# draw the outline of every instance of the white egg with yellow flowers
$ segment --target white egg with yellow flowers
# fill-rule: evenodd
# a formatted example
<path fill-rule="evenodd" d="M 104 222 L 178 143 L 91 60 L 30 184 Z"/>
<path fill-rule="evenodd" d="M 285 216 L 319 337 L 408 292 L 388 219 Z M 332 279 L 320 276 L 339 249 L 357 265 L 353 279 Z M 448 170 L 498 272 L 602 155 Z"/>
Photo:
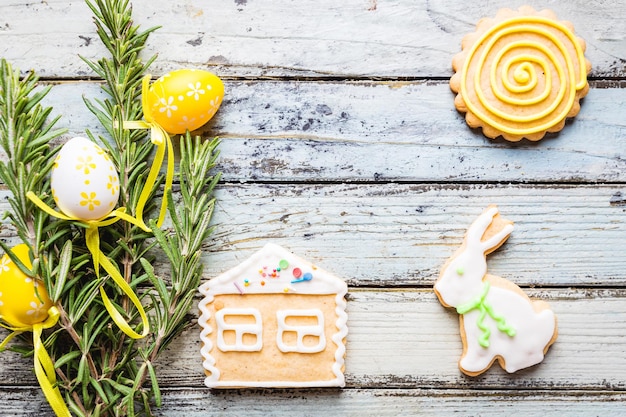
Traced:
<path fill-rule="evenodd" d="M 64 144 L 57 156 L 51 172 L 51 185 L 53 198 L 58 208 L 69 217 L 85 221 L 101 219 L 110 213 L 117 204 L 119 196 L 119 178 L 116 168 L 107 152 L 91 141 L 83 137 L 74 137 Z"/>
<path fill-rule="evenodd" d="M 15 328 L 29 327 L 42 322 L 48 318 L 48 309 L 53 306 L 43 284 L 23 273 L 6 253 L 0 260 L 0 317 L 6 323 Z M 11 250 L 27 268 L 32 268 L 29 256 L 29 249 L 27 245 L 21 244 L 16 246 Z"/>
<path fill-rule="evenodd" d="M 171 134 L 180 134 L 198 129 L 209 121 L 215 114 L 221 105 L 224 95 L 224 85 L 220 78 L 208 71 L 191 69 L 179 69 L 166 74 L 158 79 L 150 86 L 148 96 L 144 99 L 148 107 L 144 112 L 149 112 L 154 120 L 166 131 Z"/>

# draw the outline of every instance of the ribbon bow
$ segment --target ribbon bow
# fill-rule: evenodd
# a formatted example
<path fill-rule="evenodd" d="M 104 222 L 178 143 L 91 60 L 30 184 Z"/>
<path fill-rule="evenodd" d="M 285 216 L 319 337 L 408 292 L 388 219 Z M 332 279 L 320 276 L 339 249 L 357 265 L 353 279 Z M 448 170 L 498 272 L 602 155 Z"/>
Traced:
<path fill-rule="evenodd" d="M 144 309 L 139 299 L 127 282 L 126 282 L 117 268 L 100 249 L 98 227 L 103 227 L 111 225 L 120 220 L 125 220 L 149 232 L 150 230 L 138 220 L 127 214 L 125 208 L 119 208 L 113 211 L 101 219 L 88 221 L 68 216 L 53 209 L 36 196 L 33 192 L 29 191 L 26 195 L 32 202 L 49 215 L 64 220 L 79 222 L 87 226 L 85 238 L 86 240 L 86 245 L 92 256 L 96 276 L 99 278 L 99 266 L 101 265 L 122 291 L 131 301 L 138 311 L 142 321 L 143 328 L 143 332 L 140 334 L 134 331 L 112 303 L 106 293 L 103 286 L 100 287 L 100 292 L 103 303 L 110 316 L 116 324 L 125 334 L 134 339 L 144 338 L 149 333 L 149 322 Z"/>
<path fill-rule="evenodd" d="M 143 332 L 140 334 L 134 331 L 114 306 L 107 295 L 103 287 L 99 288 L 104 305 L 112 319 L 123 332 L 134 339 L 145 337 L 149 331 L 149 323 L 144 309 L 136 295 L 122 276 L 118 269 L 100 249 L 98 227 L 108 226 L 121 219 L 137 226 L 147 232 L 152 232 L 143 219 L 143 212 L 155 184 L 167 150 L 167 167 L 164 190 L 164 196 L 171 189 L 174 175 L 174 161 L 173 148 L 169 134 L 154 120 L 148 101 L 150 75 L 146 75 L 142 81 L 142 104 L 145 121 L 123 121 L 123 129 L 150 129 L 151 142 L 157 147 L 156 153 L 136 206 L 136 218 L 127 214 L 125 208 L 116 209 L 103 218 L 98 220 L 86 221 L 63 214 L 49 207 L 32 192 L 27 192 L 27 197 L 40 208 L 50 215 L 63 220 L 78 221 L 87 226 L 86 237 L 86 244 L 92 256 L 96 276 L 99 276 L 99 266 L 101 265 L 123 292 L 132 302 L 139 312 L 143 326 Z M 167 198 L 163 197 L 159 215 L 156 225 L 160 227 L 164 220 L 167 208 Z"/>
<path fill-rule="evenodd" d="M 58 388 L 57 383 L 54 365 L 42 342 L 41 337 L 43 330 L 55 326 L 59 319 L 60 314 L 58 309 L 53 306 L 48 311 L 48 316 L 45 321 L 28 326 L 13 327 L 0 323 L 4 327 L 12 332 L 0 345 L 0 351 L 4 349 L 8 342 L 15 336 L 27 331 L 32 331 L 33 335 L 34 357 L 34 368 L 36 376 L 46 399 L 57 416 L 62 417 L 72 417 Z"/>
<path fill-rule="evenodd" d="M 492 331 L 484 324 L 484 320 L 488 314 L 495 322 L 496 320 L 497 329 L 511 337 L 515 336 L 516 332 L 515 328 L 509 324 L 507 324 L 505 318 L 494 311 L 492 306 L 485 300 L 490 288 L 490 283 L 485 280 L 481 293 L 473 299 L 468 302 L 458 306 L 456 309 L 458 314 L 465 314 L 475 309 L 478 309 L 480 313 L 476 323 L 482 333 L 478 341 L 480 345 L 487 349 L 490 345 L 489 339 Z"/>
<path fill-rule="evenodd" d="M 162 165 L 167 146 L 167 166 L 164 189 L 164 197 L 172 187 L 174 172 L 174 159 L 173 146 L 169 135 L 165 129 L 156 122 L 153 116 L 148 100 L 151 75 L 146 75 L 142 80 L 142 106 L 145 121 L 123 121 L 122 127 L 125 129 L 150 129 L 150 135 L 151 141 L 157 148 L 155 156 L 147 178 L 139 198 L 137 205 L 137 219 L 144 229 L 150 230 L 145 224 L 143 220 L 143 211 L 157 178 Z M 157 222 L 157 227 L 161 226 L 165 218 L 167 207 L 167 198 L 163 197 L 159 215 Z"/>

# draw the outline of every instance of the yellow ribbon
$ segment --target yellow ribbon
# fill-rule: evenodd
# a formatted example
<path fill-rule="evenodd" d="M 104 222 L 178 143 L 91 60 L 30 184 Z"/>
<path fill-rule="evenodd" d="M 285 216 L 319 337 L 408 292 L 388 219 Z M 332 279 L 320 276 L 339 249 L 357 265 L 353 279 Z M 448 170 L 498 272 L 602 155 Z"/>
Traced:
<path fill-rule="evenodd" d="M 46 350 L 41 338 L 43 329 L 52 328 L 58 321 L 60 313 L 57 308 L 53 306 L 48 311 L 48 316 L 45 321 L 28 326 L 18 327 L 12 327 L 2 324 L 2 326 L 12 331 L 0 345 L 0 350 L 4 349 L 9 340 L 18 334 L 28 331 L 32 331 L 33 335 L 34 359 L 34 366 L 35 374 L 45 397 L 53 410 L 58 417 L 72 417 L 58 388 L 57 383 L 55 369 L 53 362 Z"/>
<path fill-rule="evenodd" d="M 26 195 L 32 202 L 49 215 L 64 220 L 77 221 L 87 225 L 86 238 L 86 245 L 92 256 L 96 275 L 99 279 L 99 270 L 100 264 L 126 296 L 130 299 L 133 304 L 137 309 L 142 320 L 143 330 L 141 334 L 134 331 L 123 317 L 117 310 L 107 295 L 103 287 L 100 287 L 100 292 L 104 306 L 115 323 L 125 334 L 134 339 L 144 338 L 149 333 L 149 322 L 144 309 L 140 301 L 132 289 L 124 279 L 118 269 L 100 249 L 98 227 L 108 226 L 122 219 L 143 228 L 138 220 L 126 214 L 125 208 L 120 208 L 113 211 L 103 218 L 98 220 L 85 221 L 80 219 L 70 217 L 53 209 L 47 205 L 32 192 L 28 191 Z"/>
<path fill-rule="evenodd" d="M 169 135 L 165 129 L 156 122 L 153 116 L 148 102 L 150 75 L 145 75 L 142 81 L 142 104 L 144 117 L 145 121 L 124 121 L 122 125 L 124 129 L 150 129 L 151 142 L 158 147 L 146 181 L 140 195 L 136 210 L 137 214 L 137 219 L 141 224 L 143 229 L 147 228 L 143 220 L 143 211 L 156 181 L 163 162 L 167 146 L 167 166 L 164 189 L 164 196 L 162 200 L 159 216 L 157 222 L 158 228 L 162 225 L 166 214 L 167 206 L 167 192 L 171 189 L 174 175 L 174 156 L 172 143 Z"/>
<path fill-rule="evenodd" d="M 143 326 L 143 331 L 140 335 L 132 329 L 110 300 L 102 286 L 100 288 L 100 292 L 103 303 L 110 316 L 117 325 L 125 334 L 134 339 L 144 338 L 149 333 L 149 323 L 144 309 L 139 299 L 132 289 L 124 279 L 118 269 L 99 248 L 99 235 L 97 226 L 90 225 L 86 232 L 86 244 L 93 257 L 94 266 L 97 277 L 100 264 L 126 296 L 130 299 L 133 304 L 137 309 L 141 318 Z"/>

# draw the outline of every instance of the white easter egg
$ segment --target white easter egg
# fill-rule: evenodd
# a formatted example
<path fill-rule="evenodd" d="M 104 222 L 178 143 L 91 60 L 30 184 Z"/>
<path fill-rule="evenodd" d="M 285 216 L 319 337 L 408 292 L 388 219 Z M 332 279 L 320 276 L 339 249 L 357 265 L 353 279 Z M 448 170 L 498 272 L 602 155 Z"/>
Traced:
<path fill-rule="evenodd" d="M 103 218 L 113 210 L 117 204 L 119 196 L 119 176 L 113 163 L 106 151 L 86 138 L 76 136 L 65 143 L 58 154 L 51 172 L 51 185 L 53 197 L 59 209 L 68 216 L 82 220 L 95 220 Z"/>

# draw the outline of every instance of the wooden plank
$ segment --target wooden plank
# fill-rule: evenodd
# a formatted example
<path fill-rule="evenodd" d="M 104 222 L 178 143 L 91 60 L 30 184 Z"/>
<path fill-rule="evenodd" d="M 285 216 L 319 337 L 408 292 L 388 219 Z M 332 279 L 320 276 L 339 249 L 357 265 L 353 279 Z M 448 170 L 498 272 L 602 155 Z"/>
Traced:
<path fill-rule="evenodd" d="M 150 37 L 145 55 L 160 54 L 151 71 L 157 76 L 180 67 L 207 68 L 226 79 L 226 102 L 203 135 L 222 137 L 220 165 L 224 175 L 217 191 L 216 232 L 204 248 L 205 280 L 233 267 L 269 241 L 279 243 L 349 281 L 349 333 L 345 389 L 211 391 L 204 387 L 195 311 L 189 315 L 190 327 L 156 363 L 165 403 L 156 414 L 176 417 L 213 416 L 320 415 L 377 416 L 521 415 L 535 417 L 626 416 L 626 358 L 624 326 L 626 319 L 626 159 L 626 129 L 620 109 L 626 104 L 626 3 L 573 0 L 552 2 L 494 0 L 487 2 L 408 0 L 302 0 L 298 2 L 131 0 L 137 22 L 145 29 L 155 24 L 163 27 Z M 574 24 L 577 34 L 587 41 L 587 56 L 593 64 L 591 88 L 579 115 L 560 132 L 534 144 L 491 141 L 466 126 L 463 115 L 455 111 L 447 80 L 463 35 L 472 32 L 479 18 L 493 16 L 498 8 L 520 6 L 549 7 Z M 468 225 L 487 204 L 498 203 L 504 216 L 517 223 L 511 239 L 488 259 L 490 271 L 522 285 L 531 296 L 548 301 L 558 316 L 560 336 L 541 365 L 508 376 L 497 366 L 478 378 L 465 377 L 456 367 L 461 349 L 456 312 L 441 307 L 431 288 L 441 265 L 457 248 Z M 45 102 L 63 116 L 60 125 L 70 130 L 58 143 L 86 130 L 102 131 L 81 100 L 103 96 L 79 55 L 95 59 L 107 54 L 95 34 L 90 11 L 82 0 L 5 0 L 0 3 L 0 55 L 25 71 L 32 68 L 55 86 Z M 0 355 L 0 416 L 52 415 L 32 373 L 32 359 L 4 351 Z M 0 238 L 12 245 L 18 240 L 5 219 L 0 222 Z M 0 184 L 0 213 L 8 208 L 6 190 Z M 156 261 L 157 272 L 167 280 L 169 264 Z"/>
<path fill-rule="evenodd" d="M 242 261 L 269 241 L 278 243 L 347 279 L 351 285 L 411 286 L 432 285 L 445 261 L 460 245 L 467 227 L 488 204 L 498 204 L 503 215 L 516 223 L 516 229 L 505 245 L 489 257 L 489 270 L 521 285 L 544 286 L 573 286 L 624 285 L 626 216 L 623 203 L 611 204 L 611 200 L 626 194 L 624 186 L 574 186 L 408 185 L 404 184 L 268 185 L 251 186 L 226 184 L 220 188 L 214 222 L 216 233 L 205 257 L 207 277 L 215 276 Z"/>
<path fill-rule="evenodd" d="M 559 320 L 559 338 L 542 364 L 510 376 L 496 366 L 481 377 L 469 378 L 461 374 L 457 366 L 461 351 L 457 314 L 442 307 L 431 290 L 366 290 L 350 289 L 348 308 L 350 334 L 348 338 L 346 366 L 346 384 L 351 387 L 387 388 L 396 387 L 499 389 L 625 389 L 626 355 L 624 348 L 623 322 L 626 317 L 626 298 L 623 290 L 559 290 L 529 291 L 529 295 L 549 301 Z M 160 378 L 170 386 L 188 386 L 193 380 L 190 376 L 198 363 L 198 330 L 192 329 L 183 336 L 172 350 L 172 355 L 165 356 L 160 364 Z M 199 374 L 198 383 L 202 384 L 203 375 Z"/>
<path fill-rule="evenodd" d="M 242 417 L 257 417 L 291 415 L 305 416 L 336 415 L 359 417 L 369 415 L 380 417 L 388 417 L 401 415 L 410 416 L 440 417 L 454 415 L 497 417 L 505 415 L 522 415 L 526 417 L 587 417 L 591 415 L 606 417 L 622 417 L 626 409 L 626 395 L 622 392 L 599 392 L 582 393 L 575 391 L 535 391 L 531 392 L 430 390 L 406 389 L 382 389 L 378 390 L 358 389 L 330 390 L 257 390 L 211 391 L 201 388 L 163 389 L 163 406 L 154 410 L 159 415 L 173 417 Z M 42 417 L 54 416 L 36 388 L 0 389 L 0 413 L 17 417 L 29 417 L 35 415 Z"/>
<path fill-rule="evenodd" d="M 583 395 L 573 392 L 537 392 L 533 393 L 517 392 L 414 390 L 380 390 L 304 391 L 269 391 L 222 392 L 195 390 L 184 389 L 180 391 L 168 390 L 165 395 L 164 414 L 170 415 L 201 416 L 240 416 L 293 415 L 294 411 L 300 416 L 340 415 L 347 416 L 425 416 L 478 415 L 485 417 L 501 417 L 505 415 L 522 415 L 528 417 L 545 417 L 558 416 L 579 417 L 595 415 L 622 417 L 626 409 L 624 402 L 626 398 L 623 393 L 606 394 L 592 393 Z M 277 410 L 276 403 L 287 402 L 289 406 Z"/>
<path fill-rule="evenodd" d="M 573 21 L 577 35 L 586 40 L 588 58 L 593 64 L 592 77 L 624 76 L 626 53 L 626 6 L 623 2 L 553 1 L 548 4 L 538 1 L 511 2 L 504 0 L 471 3 L 461 0 L 444 2 L 401 0 L 392 2 L 373 0 L 306 0 L 298 2 L 297 7 L 288 2 L 218 1 L 187 0 L 184 4 L 174 4 L 169 0 L 133 0 L 135 21 L 145 29 L 159 24 L 162 28 L 150 37 L 145 55 L 160 54 L 152 70 L 158 74 L 180 67 L 211 67 L 222 75 L 238 77 L 385 77 L 450 77 L 452 56 L 460 51 L 461 40 L 465 34 L 473 32 L 479 19 L 494 16 L 499 8 L 529 4 L 538 9 L 548 7 L 556 11 L 560 19 Z M 106 54 L 95 33 L 90 11 L 82 1 L 54 0 L 39 2 L 13 0 L 0 4 L 0 54 L 25 70 L 32 68 L 47 78 L 87 76 L 93 74 L 78 56 L 97 59 Z"/>
<path fill-rule="evenodd" d="M 494 390 L 626 390 L 626 354 L 623 327 L 626 320 L 626 290 L 576 290 L 572 289 L 528 290 L 529 296 L 548 301 L 559 319 L 559 337 L 541 364 L 514 374 L 507 374 L 496 365 L 480 377 L 472 378 L 463 376 L 456 365 L 462 351 L 457 314 L 442 307 L 431 289 L 375 290 L 350 288 L 348 300 L 349 330 L 346 363 L 346 383 L 349 388 L 387 389 L 400 388 Z M 203 388 L 202 359 L 200 355 L 199 326 L 192 326 L 173 343 L 156 363 L 160 382 L 164 387 Z M 35 385 L 31 359 L 21 359 L 11 352 L 3 352 L 0 364 L 0 380 L 7 386 Z"/>
<path fill-rule="evenodd" d="M 486 139 L 481 132 L 471 130 L 454 107 L 453 96 L 446 83 L 405 82 L 365 82 L 349 83 L 264 81 L 260 82 L 226 82 L 226 100 L 215 118 L 206 128 L 205 135 L 222 137 L 220 167 L 225 181 L 299 181 L 334 182 L 338 181 L 467 182 L 626 182 L 626 160 L 620 152 L 626 148 L 626 130 L 621 113 L 614 110 L 626 102 L 626 88 L 593 88 L 584 100 L 581 113 L 557 135 L 552 135 L 539 142 L 514 144 Z M 98 84 L 79 82 L 56 85 L 44 102 L 63 116 L 58 126 L 70 129 L 68 136 L 83 135 L 86 129 L 101 133 L 97 119 L 86 110 L 82 97 L 102 98 Z"/>
<path fill-rule="evenodd" d="M 466 229 L 488 204 L 498 204 L 503 215 L 516 223 L 516 229 L 505 245 L 489 257 L 490 272 L 507 278 L 523 286 L 556 287 L 579 286 L 622 286 L 626 284 L 626 241 L 626 213 L 624 199 L 626 188 L 622 185 L 563 186 L 406 184 L 222 184 L 217 193 L 218 200 L 213 223 L 217 230 L 205 248 L 205 277 L 213 277 L 238 264 L 269 241 L 280 244 L 348 280 L 351 286 L 432 286 L 444 262 L 461 244 Z M 0 236 L 13 245 L 17 243 L 15 232 L 5 224 Z M 165 276 L 169 275 L 169 265 L 157 259 L 156 268 Z M 9 210 L 5 191 L 0 194 L 0 210 Z"/>

